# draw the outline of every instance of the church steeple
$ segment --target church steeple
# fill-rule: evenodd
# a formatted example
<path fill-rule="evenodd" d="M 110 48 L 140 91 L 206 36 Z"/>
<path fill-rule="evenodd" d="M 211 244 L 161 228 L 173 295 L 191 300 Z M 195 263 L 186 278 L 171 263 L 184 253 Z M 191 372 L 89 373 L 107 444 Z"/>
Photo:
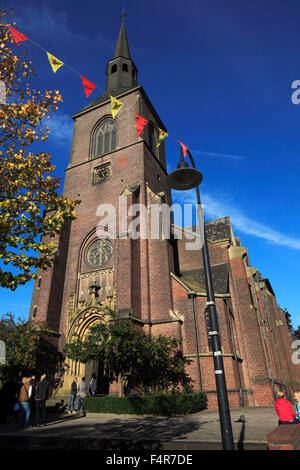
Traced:
<path fill-rule="evenodd" d="M 120 57 L 126 58 L 131 60 L 131 56 L 130 54 L 127 36 L 124 21 L 123 19 L 117 43 L 114 54 L 114 59 Z"/>
<path fill-rule="evenodd" d="M 108 62 L 106 72 L 106 93 L 113 95 L 117 95 L 137 86 L 137 69 L 131 58 L 124 20 L 124 12 L 122 18 L 122 23 L 114 54 L 113 59 Z"/>

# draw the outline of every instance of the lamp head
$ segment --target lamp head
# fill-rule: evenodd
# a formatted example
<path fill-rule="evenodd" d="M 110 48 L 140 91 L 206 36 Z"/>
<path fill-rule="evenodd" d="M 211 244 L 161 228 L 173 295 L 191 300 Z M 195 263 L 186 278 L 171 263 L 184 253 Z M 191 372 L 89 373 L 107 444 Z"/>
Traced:
<path fill-rule="evenodd" d="M 203 177 L 200 171 L 196 169 L 189 167 L 187 162 L 181 159 L 178 165 L 176 170 L 175 170 L 167 176 L 167 183 L 172 189 L 179 190 L 187 190 L 192 189 L 198 186 L 202 181 Z"/>

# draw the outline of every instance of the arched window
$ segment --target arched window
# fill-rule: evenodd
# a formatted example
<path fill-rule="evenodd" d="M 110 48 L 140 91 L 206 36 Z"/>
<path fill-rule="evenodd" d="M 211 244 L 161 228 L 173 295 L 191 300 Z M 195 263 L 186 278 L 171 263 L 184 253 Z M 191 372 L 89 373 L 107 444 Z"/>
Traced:
<path fill-rule="evenodd" d="M 34 308 L 32 318 L 36 318 L 37 308 L 37 306 L 34 306 Z"/>
<path fill-rule="evenodd" d="M 114 64 L 111 69 L 111 73 L 113 74 L 113 73 L 117 72 L 117 64 Z"/>
<path fill-rule="evenodd" d="M 128 72 L 128 65 L 124 63 L 122 65 L 122 71 Z"/>
<path fill-rule="evenodd" d="M 102 122 L 96 131 L 94 139 L 93 152 L 93 158 L 109 152 L 116 148 L 116 125 L 113 119 L 108 118 L 103 121 Z"/>

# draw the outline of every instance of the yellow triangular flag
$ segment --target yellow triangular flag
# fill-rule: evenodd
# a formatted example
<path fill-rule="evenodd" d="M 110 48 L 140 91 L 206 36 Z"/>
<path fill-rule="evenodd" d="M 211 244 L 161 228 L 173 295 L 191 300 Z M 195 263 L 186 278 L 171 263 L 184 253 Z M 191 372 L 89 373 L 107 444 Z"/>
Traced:
<path fill-rule="evenodd" d="M 111 97 L 111 112 L 114 119 L 116 115 L 123 105 L 124 104 L 112 96 Z"/>
<path fill-rule="evenodd" d="M 47 52 L 48 59 L 52 68 L 54 73 L 63 65 L 64 65 L 64 63 L 49 53 Z"/>
<path fill-rule="evenodd" d="M 168 135 L 166 132 L 159 128 L 158 127 L 159 133 L 157 147 L 159 147 L 159 146 L 164 140 Z"/>

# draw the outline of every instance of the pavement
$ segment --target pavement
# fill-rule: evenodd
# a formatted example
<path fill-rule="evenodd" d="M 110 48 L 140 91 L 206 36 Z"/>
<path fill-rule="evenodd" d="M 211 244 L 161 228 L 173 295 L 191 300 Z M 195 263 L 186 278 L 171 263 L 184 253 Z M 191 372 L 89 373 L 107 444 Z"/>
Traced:
<path fill-rule="evenodd" d="M 69 415 L 61 412 L 51 413 L 47 412 L 47 426 L 33 427 L 18 431 L 14 420 L 5 424 L 0 424 L 0 450 L 49 450 L 53 449 L 108 450 L 117 450 L 121 451 L 140 450 L 184 451 L 191 450 L 222 450 L 219 415 L 218 411 L 212 410 L 205 410 L 194 414 L 168 417 L 147 415 L 122 415 L 98 413 L 87 413 L 85 417 L 80 413 Z M 236 450 L 267 450 L 267 434 L 277 426 L 278 420 L 274 407 L 247 407 L 230 410 L 233 434 Z"/>

